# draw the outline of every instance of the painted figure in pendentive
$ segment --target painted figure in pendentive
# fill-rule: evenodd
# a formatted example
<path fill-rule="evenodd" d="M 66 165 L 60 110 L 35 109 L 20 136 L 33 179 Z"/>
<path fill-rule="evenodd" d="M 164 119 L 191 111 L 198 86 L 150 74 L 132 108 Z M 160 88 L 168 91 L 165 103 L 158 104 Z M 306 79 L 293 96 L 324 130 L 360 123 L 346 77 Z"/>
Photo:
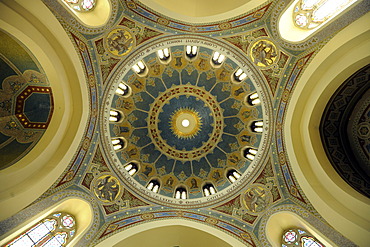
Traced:
<path fill-rule="evenodd" d="M 112 37 L 108 37 L 108 42 L 107 40 L 110 50 L 112 51 L 116 50 L 118 53 L 118 55 L 121 55 L 127 51 L 128 51 L 129 47 L 132 45 L 133 41 L 132 37 L 127 33 L 126 33 L 122 30 L 120 30 L 115 33 L 110 36 Z"/>
<path fill-rule="evenodd" d="M 256 64 L 261 63 L 266 66 L 267 66 L 271 65 L 274 61 L 277 55 L 275 47 L 273 45 L 268 43 L 264 41 L 260 41 L 252 50 L 252 55 L 254 59 L 254 63 Z"/>
<path fill-rule="evenodd" d="M 103 200 L 114 201 L 119 191 L 119 184 L 110 176 L 108 176 L 103 179 L 105 180 L 100 181 L 96 188 L 96 192 L 97 192 L 99 198 Z"/>
<path fill-rule="evenodd" d="M 252 189 L 246 193 L 244 198 L 246 205 L 250 211 L 255 212 L 259 212 L 263 210 L 266 207 L 267 203 L 264 197 L 266 196 L 264 191 L 260 191 L 259 193 L 256 189 Z"/>

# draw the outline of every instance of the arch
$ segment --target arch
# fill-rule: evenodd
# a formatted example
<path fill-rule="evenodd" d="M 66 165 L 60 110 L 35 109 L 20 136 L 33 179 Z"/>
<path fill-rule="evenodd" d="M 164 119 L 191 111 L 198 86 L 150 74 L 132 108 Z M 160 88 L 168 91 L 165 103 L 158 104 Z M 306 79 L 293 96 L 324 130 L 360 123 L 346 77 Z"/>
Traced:
<path fill-rule="evenodd" d="M 34 201 L 53 184 L 68 166 L 80 143 L 85 130 L 89 111 L 89 103 L 85 75 L 78 56 L 70 39 L 58 21 L 48 8 L 40 1 L 22 1 L 22 6 L 16 1 L 5 0 L 0 2 L 0 27 L 24 44 L 36 58 L 44 70 L 53 90 L 54 102 L 55 107 L 51 121 L 47 130 L 36 146 L 23 158 L 14 165 L 3 170 L 0 174 L 0 221 L 16 213 Z"/>
<path fill-rule="evenodd" d="M 64 0 L 60 0 L 62 5 L 78 20 L 83 24 L 87 26 L 94 27 L 98 27 L 102 26 L 107 23 L 111 14 L 112 10 L 111 9 L 111 4 L 109 0 L 97 0 L 96 3 L 95 7 L 89 11 L 85 12 L 81 12 L 74 9 L 65 1 Z"/>
<path fill-rule="evenodd" d="M 163 220 L 157 220 L 134 226 L 135 227 L 127 228 L 123 231 L 119 232 L 97 244 L 96 247 L 113 246 L 122 246 L 133 247 L 129 245 L 119 245 L 119 243 L 123 243 L 131 237 L 136 236 L 141 236 L 145 231 L 158 229 L 162 227 L 172 227 L 181 226 L 188 227 L 194 229 L 198 231 L 202 234 L 207 233 L 213 237 L 223 241 L 223 245 L 217 245 L 224 247 L 238 247 L 246 245 L 237 239 L 226 233 L 214 227 L 197 222 L 183 219 L 165 219 Z M 164 246 L 168 245 L 157 245 L 152 247 Z M 207 238 L 204 239 L 207 240 Z M 162 240 L 165 241 L 165 239 Z"/>
<path fill-rule="evenodd" d="M 329 41 L 316 56 L 304 72 L 292 95 L 288 108 L 284 127 L 285 135 L 285 142 L 293 144 L 286 146 L 289 159 L 296 177 L 305 194 L 318 212 L 337 230 L 356 244 L 366 246 L 369 240 L 368 238 L 370 226 L 370 200 L 353 189 L 336 173 L 329 161 L 322 146 L 319 130 L 321 117 L 330 97 L 345 80 L 356 71 L 370 62 L 370 29 L 367 24 L 370 20 L 370 12 L 344 29 Z"/>
<path fill-rule="evenodd" d="M 76 232 L 74 237 L 69 244 L 69 246 L 74 246 L 84 235 L 92 224 L 93 214 L 93 210 L 90 204 L 86 201 L 82 199 L 78 198 L 71 198 L 63 200 L 56 205 L 46 209 L 23 222 L 15 228 L 10 230 L 4 235 L 2 240 L 0 241 L 0 245 L 2 246 L 21 234 L 28 229 L 49 215 L 58 212 L 64 212 L 68 214 L 73 215 L 77 223 L 76 226 Z"/>
<path fill-rule="evenodd" d="M 266 235 L 269 242 L 272 243 L 272 246 L 277 246 L 281 247 L 282 237 L 284 233 L 285 233 L 287 229 L 300 229 L 304 230 L 308 232 L 316 238 L 322 243 L 326 246 L 335 246 L 335 244 L 326 237 L 321 232 L 317 230 L 307 222 L 297 215 L 291 212 L 287 211 L 282 211 L 277 213 L 272 214 L 268 220 L 266 226 Z"/>

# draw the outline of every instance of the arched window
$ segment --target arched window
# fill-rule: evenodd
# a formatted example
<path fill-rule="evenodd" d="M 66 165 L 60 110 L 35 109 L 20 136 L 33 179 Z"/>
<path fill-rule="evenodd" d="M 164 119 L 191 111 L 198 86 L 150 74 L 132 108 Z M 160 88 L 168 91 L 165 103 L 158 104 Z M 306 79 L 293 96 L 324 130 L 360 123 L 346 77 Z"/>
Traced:
<path fill-rule="evenodd" d="M 124 97 L 128 97 L 130 92 L 130 88 L 126 83 L 122 82 L 121 83 L 120 82 L 116 91 L 116 95 L 117 94 Z"/>
<path fill-rule="evenodd" d="M 233 75 L 233 79 L 237 82 L 242 82 L 247 76 L 241 68 L 239 68 L 239 69 L 235 71 Z"/>
<path fill-rule="evenodd" d="M 329 19 L 337 15 L 357 0 L 299 0 L 296 4 L 294 8 L 293 15 L 294 22 L 297 27 L 304 29 L 312 29 L 317 27 L 322 24 Z"/>
<path fill-rule="evenodd" d="M 167 63 L 168 60 L 169 62 L 170 58 L 170 52 L 169 48 L 163 48 L 165 49 L 158 50 L 157 53 L 160 60 L 161 61 Z"/>
<path fill-rule="evenodd" d="M 255 156 L 257 153 L 257 149 L 251 148 L 246 148 L 245 150 L 244 148 L 243 155 L 244 157 L 251 161 L 253 161 L 255 157 Z"/>
<path fill-rule="evenodd" d="M 71 8 L 77 11 L 83 12 L 90 11 L 95 7 L 96 3 L 97 0 L 64 0 Z"/>
<path fill-rule="evenodd" d="M 290 229 L 286 231 L 285 231 L 282 237 L 282 247 L 298 247 L 296 246 L 305 247 L 323 247 L 325 246 L 321 243 L 311 234 L 301 229 Z"/>
<path fill-rule="evenodd" d="M 138 63 L 132 66 L 132 68 L 137 75 L 141 76 L 145 76 L 147 73 L 147 68 L 143 61 L 139 61 Z"/>
<path fill-rule="evenodd" d="M 238 179 L 240 178 L 241 174 L 237 171 L 234 169 L 232 169 L 228 171 L 226 175 L 228 179 L 231 183 L 233 183 Z"/>
<path fill-rule="evenodd" d="M 252 122 L 251 126 L 251 130 L 256 133 L 262 133 L 263 131 L 263 121 L 259 120 L 261 121 L 256 121 Z"/>
<path fill-rule="evenodd" d="M 259 95 L 256 93 L 252 93 L 252 94 L 247 96 L 247 101 L 249 105 L 254 106 L 260 103 L 261 102 L 259 98 Z"/>
<path fill-rule="evenodd" d="M 124 148 L 125 148 L 126 143 L 123 137 L 122 139 L 121 137 L 119 138 L 112 138 L 112 140 L 111 140 L 114 150 L 119 151 L 123 149 Z"/>
<path fill-rule="evenodd" d="M 195 57 L 196 57 L 196 56 L 198 52 L 198 47 L 196 46 L 191 46 L 187 45 L 186 48 L 186 56 L 191 59 Z"/>
<path fill-rule="evenodd" d="M 178 199 L 187 199 L 187 190 L 185 188 L 181 187 L 180 187 L 176 189 L 175 194 L 175 198 Z"/>
<path fill-rule="evenodd" d="M 225 56 L 224 55 L 219 53 L 220 52 L 214 52 L 212 59 L 212 62 L 213 66 L 217 67 L 221 65 L 225 59 Z"/>
<path fill-rule="evenodd" d="M 119 111 L 115 110 L 111 109 L 113 110 L 110 110 L 110 114 L 109 121 L 111 122 L 115 122 L 115 123 L 120 121 L 121 119 L 122 121 L 123 116 L 122 118 L 122 113 Z"/>
<path fill-rule="evenodd" d="M 135 162 L 130 162 L 128 163 L 124 166 L 124 167 L 127 172 L 132 176 L 135 174 L 136 174 L 139 169 L 139 167 L 137 163 Z"/>
<path fill-rule="evenodd" d="M 17 247 L 40 246 L 57 247 L 66 246 L 72 239 L 76 233 L 76 222 L 73 216 L 69 214 L 62 212 L 57 212 L 59 213 L 54 213 L 48 216 L 26 231 L 6 245 L 6 247 Z"/>
<path fill-rule="evenodd" d="M 160 184 L 158 180 L 154 179 L 150 181 L 146 187 L 148 189 L 154 192 L 154 193 L 158 193 L 160 188 Z"/>
<path fill-rule="evenodd" d="M 207 196 L 212 195 L 216 193 L 216 190 L 214 186 L 212 185 L 214 184 L 208 183 L 204 185 L 203 188 L 203 192 L 204 196 Z"/>

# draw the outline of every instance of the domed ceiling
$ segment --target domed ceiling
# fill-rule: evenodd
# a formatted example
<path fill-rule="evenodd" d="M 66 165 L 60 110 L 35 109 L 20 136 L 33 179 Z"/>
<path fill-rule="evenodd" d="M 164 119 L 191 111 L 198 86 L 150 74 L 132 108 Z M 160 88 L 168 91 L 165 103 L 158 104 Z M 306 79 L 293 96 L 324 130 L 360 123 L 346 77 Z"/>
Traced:
<path fill-rule="evenodd" d="M 287 1 L 262 1 L 260 6 L 246 10 L 239 16 L 229 16 L 222 20 L 203 23 L 191 23 L 166 16 L 157 9 L 152 9 L 138 0 L 109 0 L 110 17 L 103 26 L 85 26 L 61 1 L 44 0 L 31 3 L 20 0 L 21 10 L 6 1 L 8 8 L 14 7 L 17 13 L 28 13 L 38 30 L 45 33 L 45 37 L 53 49 L 62 48 L 55 61 L 63 61 L 64 55 L 72 60 L 60 69 L 77 74 L 69 83 L 82 89 L 71 92 L 71 107 L 76 107 L 85 113 L 80 119 L 71 118 L 71 125 L 78 125 L 78 134 L 74 136 L 74 145 L 64 152 L 56 151 L 59 156 L 68 155 L 66 168 L 50 188 L 46 186 L 37 189 L 45 194 L 29 196 L 34 201 L 22 198 L 27 186 L 17 186 L 17 192 L 7 191 L 3 215 L 11 216 L 0 223 L 0 236 L 12 237 L 13 233 L 45 212 L 69 205 L 75 212 L 79 227 L 85 224 L 86 230 L 77 231 L 75 246 L 114 246 L 132 233 L 151 225 L 157 227 L 167 223 L 176 225 L 188 222 L 197 229 L 205 229 L 234 246 L 267 246 L 281 244 L 282 231 L 293 226 L 306 226 L 315 233 L 337 246 L 355 246 L 353 242 L 342 235 L 338 230 L 346 215 L 333 219 L 340 210 L 323 215 L 314 207 L 328 201 L 335 203 L 331 196 L 311 203 L 304 192 L 299 175 L 293 170 L 310 162 L 298 164 L 290 152 L 296 152 L 289 138 L 290 118 L 293 103 L 301 88 L 311 81 L 304 80 L 310 74 L 311 63 L 315 66 L 330 39 L 342 31 L 353 33 L 345 26 L 361 17 L 366 12 L 365 1 L 340 17 L 340 21 L 322 27 L 323 29 L 301 42 L 294 43 L 283 40 L 279 33 L 279 19 L 291 2 Z M 28 87 L 24 85 L 10 97 L 28 96 L 21 94 Z M 17 123 L 16 107 L 8 115 Z M 305 156 L 304 147 L 298 146 L 297 155 Z M 76 199 L 84 202 L 89 210 L 82 210 Z M 93 17 L 99 15 L 96 7 L 91 13 L 82 13 Z M 70 135 L 55 133 L 56 137 L 72 139 Z M 23 202 L 8 210 L 15 200 Z M 52 161 L 47 166 L 52 168 L 60 163 Z M 27 82 L 34 87 L 36 83 L 27 77 Z M 309 185 L 321 186 L 314 179 Z M 50 87 L 45 80 L 40 79 L 45 87 Z M 22 71 L 37 70 L 42 73 L 40 67 Z M 49 116 L 53 110 L 51 97 Z M 50 23 L 39 21 L 51 19 Z M 26 131 L 36 130 L 23 127 Z"/>
<path fill-rule="evenodd" d="M 46 77 L 38 63 L 28 50 L 22 46 L 15 38 L 0 30 L 0 79 L 1 83 L 0 88 L 0 170 L 10 166 L 25 156 L 37 143 L 43 135 L 50 122 L 53 111 L 53 103 L 52 90 Z"/>
<path fill-rule="evenodd" d="M 247 183 L 251 174 L 254 174 L 263 161 L 263 151 L 269 150 L 266 144 L 268 137 L 268 103 L 263 100 L 265 93 L 252 68 L 250 63 L 224 44 L 216 44 L 213 40 L 195 36 L 191 39 L 177 36 L 158 41 L 133 59 L 122 63 L 111 79 L 110 91 L 106 93 L 107 97 L 104 118 L 109 135 L 105 136 L 106 149 L 110 149 L 115 167 L 123 180 L 134 190 L 154 200 L 163 200 L 168 203 L 178 205 L 193 205 L 210 201 L 217 202 L 220 195 L 233 195 L 241 185 Z M 176 190 L 184 194 L 176 199 Z M 152 191 L 157 183 L 159 188 Z M 131 172 L 133 165 L 135 169 Z"/>

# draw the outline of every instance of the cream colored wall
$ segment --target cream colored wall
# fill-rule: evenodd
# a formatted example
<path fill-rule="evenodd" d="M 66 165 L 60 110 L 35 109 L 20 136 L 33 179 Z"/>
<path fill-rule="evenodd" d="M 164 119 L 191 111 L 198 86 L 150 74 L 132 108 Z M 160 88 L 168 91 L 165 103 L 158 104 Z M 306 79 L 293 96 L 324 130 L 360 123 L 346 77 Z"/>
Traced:
<path fill-rule="evenodd" d="M 221 239 L 215 236 L 201 230 L 195 229 L 190 227 L 175 225 L 169 226 L 159 227 L 141 232 L 127 238 L 114 245 L 114 247 L 136 247 L 141 246 L 162 247 L 166 246 L 171 247 L 175 246 L 188 247 L 200 246 L 205 247 L 232 247 L 228 243 Z"/>
<path fill-rule="evenodd" d="M 155 236 L 150 236 L 154 233 L 165 234 L 164 230 L 168 229 L 168 232 L 175 232 L 180 229 L 190 228 L 184 235 L 192 233 L 195 234 L 194 239 L 188 239 L 180 240 L 178 245 L 182 247 L 190 246 L 219 247 L 226 247 L 230 246 L 237 247 L 246 246 L 244 244 L 234 237 L 214 227 L 193 221 L 182 219 L 163 219 L 161 220 L 153 221 L 136 226 L 128 228 L 123 231 L 119 232 L 107 239 L 99 243 L 96 247 L 117 246 L 115 247 L 126 246 L 130 247 L 137 246 L 150 246 L 144 244 L 143 245 L 142 234 L 153 240 L 151 246 L 156 247 L 168 246 L 171 247 L 177 244 L 171 245 L 177 241 L 177 238 L 168 236 L 169 242 L 166 239 L 160 240 Z M 202 237 L 206 237 L 210 242 L 217 245 L 202 245 L 201 243 L 208 242 L 201 239 Z M 156 245 L 157 243 L 153 241 L 158 239 L 160 245 Z M 220 245 L 220 244 L 228 243 L 224 245 Z M 135 243 L 137 245 L 130 245 Z M 187 245 L 191 243 L 194 245 Z M 172 243 L 169 245 L 166 243 Z"/>
<path fill-rule="evenodd" d="M 218 21 L 228 19 L 245 13 L 267 2 L 269 0 L 227 0 L 229 1 L 221 0 L 189 0 L 185 1 L 181 0 L 138 0 L 147 6 L 160 13 L 175 19 L 177 19 L 191 23 L 204 23 Z"/>
<path fill-rule="evenodd" d="M 357 192 L 342 180 L 331 165 L 325 153 L 320 139 L 319 126 L 322 114 L 328 101 L 337 88 L 352 74 L 370 62 L 370 14 L 370 12 L 341 31 L 323 47 L 310 64 L 302 75 L 295 89 L 287 111 L 287 117 L 285 123 L 285 142 L 291 144 L 287 146 L 289 160 L 299 184 L 308 198 L 315 208 L 324 218 L 328 223 L 345 236 L 360 246 L 367 246 L 370 241 L 370 200 Z"/>
<path fill-rule="evenodd" d="M 22 159 L 11 167 L 5 169 L 0 172 L 0 221 L 14 214 L 34 201 L 54 183 L 66 168 L 71 161 L 83 136 L 89 113 L 87 89 L 83 70 L 75 49 L 63 28 L 47 7 L 39 0 L 35 1 L 21 0 L 5 0 L 0 2 L 0 28 L 11 34 L 24 44 L 33 54 L 42 66 L 52 87 L 55 107 L 49 127 L 37 145 Z"/>

